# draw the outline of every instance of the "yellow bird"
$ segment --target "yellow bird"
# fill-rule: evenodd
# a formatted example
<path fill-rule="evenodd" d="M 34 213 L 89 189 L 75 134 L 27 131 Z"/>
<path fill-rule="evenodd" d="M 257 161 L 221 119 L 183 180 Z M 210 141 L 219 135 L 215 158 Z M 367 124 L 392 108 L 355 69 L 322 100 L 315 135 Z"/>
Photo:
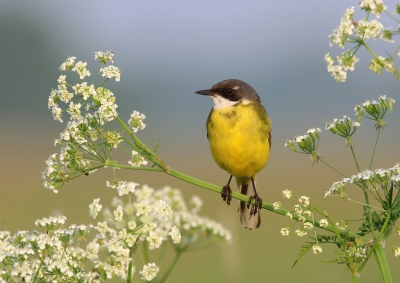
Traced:
<path fill-rule="evenodd" d="M 268 161 L 271 145 L 271 123 L 266 111 L 262 104 L 256 91 L 248 84 L 242 81 L 235 79 L 227 79 L 216 84 L 207 90 L 196 91 L 195 94 L 207 95 L 213 99 L 214 105 L 208 117 L 206 125 L 208 138 L 212 155 L 217 165 L 231 175 L 226 186 L 223 187 L 221 195 L 224 201 L 230 204 L 231 198 L 230 182 L 233 175 L 238 185 L 239 193 L 250 196 L 249 203 L 240 201 L 239 205 L 240 217 L 242 226 L 248 229 L 259 228 L 261 223 L 260 211 L 262 203 L 262 199 L 258 195 L 255 183 L 257 173 L 263 169 Z M 250 204 L 254 198 L 255 204 Z"/>

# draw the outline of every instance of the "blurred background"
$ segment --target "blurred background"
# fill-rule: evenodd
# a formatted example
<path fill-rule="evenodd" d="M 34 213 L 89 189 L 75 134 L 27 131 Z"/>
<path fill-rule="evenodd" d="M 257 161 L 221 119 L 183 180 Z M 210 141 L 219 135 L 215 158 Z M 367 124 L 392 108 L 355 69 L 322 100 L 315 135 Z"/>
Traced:
<path fill-rule="evenodd" d="M 357 7 L 359 1 L 115 1 L 6 1 L 0 2 L 0 161 L 0 229 L 9 231 L 32 230 L 36 219 L 61 214 L 67 216 L 69 224 L 89 223 L 93 221 L 88 214 L 88 205 L 98 196 L 105 207 L 117 193 L 104 185 L 106 180 L 112 180 L 111 169 L 70 182 L 57 195 L 43 188 L 40 176 L 49 155 L 60 150 L 52 146 L 64 124 L 54 121 L 47 107 L 47 99 L 52 88 L 57 88 L 58 68 L 68 56 L 76 56 L 77 60 L 87 61 L 92 74 L 96 73 L 99 65 L 94 60 L 94 52 L 112 49 L 115 54 L 115 63 L 122 71 L 121 83 L 110 82 L 106 84 L 117 97 L 118 111 L 121 118 L 127 121 L 131 112 L 137 110 L 145 114 L 147 127 L 137 135 L 149 146 L 161 139 L 159 154 L 168 165 L 187 174 L 215 184 L 224 185 L 229 176 L 212 161 L 206 137 L 205 123 L 213 100 L 194 94 L 196 90 L 205 89 L 224 79 L 235 78 L 245 81 L 256 89 L 273 122 L 273 144 L 268 166 L 259 174 L 258 185 L 263 200 L 271 203 L 282 199 L 281 190 L 288 189 L 311 197 L 311 203 L 325 209 L 335 220 L 362 217 L 361 206 L 334 198 L 324 199 L 324 193 L 340 176 L 322 164 L 312 165 L 308 156 L 295 154 L 283 146 L 285 142 L 313 127 L 324 129 L 326 122 L 344 115 L 354 118 L 354 105 L 384 94 L 399 101 L 398 83 L 393 75 L 386 73 L 377 75 L 367 68 L 371 57 L 363 50 L 357 55 L 361 58 L 354 72 L 350 72 L 346 83 L 336 83 L 327 71 L 323 57 L 327 52 L 338 56 L 343 50 L 330 48 L 328 35 L 337 27 L 346 8 L 356 6 L 356 18 L 364 17 Z M 201 251 L 185 254 L 168 282 L 350 282 L 350 274 L 341 266 L 322 262 L 335 258 L 334 250 L 325 246 L 321 255 L 307 254 L 295 268 L 291 268 L 301 246 L 309 237 L 299 238 L 293 234 L 288 237 L 280 236 L 280 229 L 291 224 L 290 220 L 266 211 L 262 211 L 263 223 L 260 229 L 251 232 L 241 228 L 235 202 L 229 207 L 222 202 L 219 195 L 159 173 L 118 171 L 118 178 L 148 185 L 157 189 L 167 185 L 181 189 L 188 200 L 191 195 L 199 195 L 205 202 L 201 213 L 220 222 L 233 233 L 233 245 L 223 244 Z M 389 125 L 382 133 L 373 168 L 390 167 L 399 162 L 400 112 L 395 103 L 395 109 L 387 119 Z M 349 175 L 357 171 L 344 140 L 323 130 L 319 152 L 330 163 Z M 354 138 L 361 168 L 367 168 L 375 140 L 374 125 L 365 119 Z M 380 275 L 372 259 L 363 271 L 360 282 L 380 282 Z M 389 243 L 386 248 L 394 282 L 400 281 L 400 270 Z M 380 55 L 393 52 L 396 46 L 378 41 L 371 43 Z M 351 197 L 362 201 L 360 193 L 349 191 Z M 394 11 L 394 2 L 386 1 L 389 13 Z M 396 26 L 394 22 L 387 21 L 382 17 L 383 25 Z M 399 245 L 400 239 L 394 234 L 392 244 Z M 137 268 L 141 269 L 140 259 L 136 258 Z"/>

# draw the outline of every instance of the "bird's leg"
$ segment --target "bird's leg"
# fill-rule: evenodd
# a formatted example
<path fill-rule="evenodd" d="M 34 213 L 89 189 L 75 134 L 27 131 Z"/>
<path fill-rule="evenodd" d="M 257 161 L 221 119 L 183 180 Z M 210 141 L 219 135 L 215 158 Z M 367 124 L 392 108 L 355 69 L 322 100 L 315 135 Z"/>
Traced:
<path fill-rule="evenodd" d="M 221 196 L 224 202 L 225 200 L 229 206 L 232 198 L 232 191 L 230 187 L 230 183 L 232 178 L 232 175 L 231 175 L 228 181 L 227 185 L 226 185 L 222 187 Z"/>
<path fill-rule="evenodd" d="M 250 217 L 254 215 L 254 217 L 260 208 L 261 210 L 262 204 L 262 200 L 259 196 L 257 192 L 253 177 L 251 177 L 251 179 L 255 193 L 254 195 L 249 197 L 249 200 L 247 204 L 247 208 L 251 208 L 249 207 L 252 206 L 250 212 Z M 254 198 L 255 202 L 254 204 L 251 203 Z"/>

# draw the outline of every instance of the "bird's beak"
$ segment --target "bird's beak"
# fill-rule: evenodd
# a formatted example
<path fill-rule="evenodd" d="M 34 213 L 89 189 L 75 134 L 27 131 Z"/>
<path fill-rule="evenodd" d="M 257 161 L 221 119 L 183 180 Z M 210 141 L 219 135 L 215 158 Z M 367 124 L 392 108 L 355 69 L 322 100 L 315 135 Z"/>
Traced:
<path fill-rule="evenodd" d="M 209 89 L 207 90 L 201 90 L 194 92 L 197 94 L 205 95 L 209 96 L 212 95 L 212 91 Z"/>

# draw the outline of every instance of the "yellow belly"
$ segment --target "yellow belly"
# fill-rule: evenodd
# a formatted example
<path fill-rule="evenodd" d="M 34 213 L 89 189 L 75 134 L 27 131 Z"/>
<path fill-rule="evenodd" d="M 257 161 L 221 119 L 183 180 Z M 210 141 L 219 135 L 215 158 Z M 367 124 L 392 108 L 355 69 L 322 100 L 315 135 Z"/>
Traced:
<path fill-rule="evenodd" d="M 235 176 L 239 176 L 254 177 L 266 164 L 269 156 L 270 146 L 269 140 L 270 138 L 270 121 L 264 108 L 261 104 L 255 103 L 245 104 L 241 103 L 239 105 L 216 110 L 212 110 L 207 121 L 207 131 L 212 155 L 216 163 L 224 170 Z"/>

